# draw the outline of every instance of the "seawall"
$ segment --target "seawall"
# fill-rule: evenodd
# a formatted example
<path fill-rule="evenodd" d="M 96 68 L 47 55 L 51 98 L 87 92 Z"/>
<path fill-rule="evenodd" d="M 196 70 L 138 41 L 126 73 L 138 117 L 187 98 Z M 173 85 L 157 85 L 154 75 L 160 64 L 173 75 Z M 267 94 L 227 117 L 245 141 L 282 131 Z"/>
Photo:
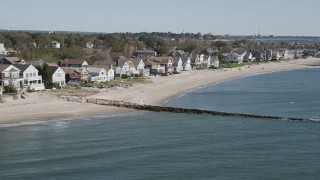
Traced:
<path fill-rule="evenodd" d="M 175 107 L 158 106 L 134 103 L 122 101 L 112 100 L 93 98 L 87 98 L 71 96 L 61 96 L 60 98 L 64 100 L 72 102 L 85 103 L 90 103 L 99 105 L 110 106 L 126 108 L 138 110 L 140 110 L 158 112 L 184 113 L 187 114 L 199 114 L 208 115 L 221 116 L 242 117 L 247 118 L 266 119 L 281 120 L 302 121 L 311 121 L 310 119 L 298 118 L 282 117 L 278 116 L 274 116 L 256 115 L 252 114 L 232 113 L 215 111 L 196 109 L 179 108 Z"/>

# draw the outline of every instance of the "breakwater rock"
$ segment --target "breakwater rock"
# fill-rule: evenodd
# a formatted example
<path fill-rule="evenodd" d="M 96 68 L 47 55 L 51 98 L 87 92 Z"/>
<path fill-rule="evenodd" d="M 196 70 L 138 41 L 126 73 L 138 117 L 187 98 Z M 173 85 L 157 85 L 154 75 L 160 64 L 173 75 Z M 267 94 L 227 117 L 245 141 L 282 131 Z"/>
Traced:
<path fill-rule="evenodd" d="M 61 96 L 60 98 L 67 101 L 73 102 L 84 103 L 88 103 L 101 105 L 119 107 L 140 110 L 158 112 L 184 113 L 187 114 L 200 114 L 209 115 L 222 116 L 243 117 L 247 118 L 266 119 L 282 120 L 301 121 L 310 121 L 309 119 L 297 118 L 293 118 L 274 116 L 257 115 L 251 114 L 233 113 L 214 111 L 204 110 L 198 109 L 178 108 L 176 107 L 158 106 L 142 104 L 133 103 L 129 102 L 113 100 L 94 98 L 86 98 L 71 96 Z"/>

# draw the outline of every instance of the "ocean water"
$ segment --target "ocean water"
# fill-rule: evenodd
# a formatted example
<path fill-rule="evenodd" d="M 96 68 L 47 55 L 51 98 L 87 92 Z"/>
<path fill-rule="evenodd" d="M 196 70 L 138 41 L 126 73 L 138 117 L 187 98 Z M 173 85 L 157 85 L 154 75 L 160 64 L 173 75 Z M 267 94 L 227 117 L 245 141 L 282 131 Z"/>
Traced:
<path fill-rule="evenodd" d="M 260 75 L 252 75 L 230 81 L 223 82 L 215 85 L 211 85 L 179 96 L 170 100 L 167 104 L 169 106 L 204 109 L 228 112 L 278 116 L 304 118 L 316 120 L 320 120 L 320 68 L 316 67 L 300 70 L 295 70 L 272 73 Z"/>
<path fill-rule="evenodd" d="M 59 119 L 48 121 L 29 122 L 21 124 L 6 124 L 0 125 L 0 179 L 129 179 L 256 179 L 320 179 L 320 127 L 318 111 L 320 107 L 317 100 L 320 96 L 317 90 L 319 73 L 319 69 L 313 69 L 299 70 L 245 77 L 196 90 L 168 101 L 168 105 L 208 109 L 217 109 L 213 102 L 217 102 L 217 98 L 221 96 L 219 109 L 227 111 L 270 113 L 277 115 L 311 117 L 316 121 L 308 122 L 301 122 L 212 116 L 146 112 L 135 112 L 127 114 L 119 114 L 72 119 Z M 312 106 L 299 105 L 302 110 L 296 107 L 291 106 L 304 103 Z M 300 90 L 308 93 L 315 93 L 307 97 Z M 205 100 L 201 100 L 201 94 L 207 94 Z M 265 93 L 266 98 L 258 97 L 260 93 Z M 241 109 L 235 108 L 236 104 L 241 105 Z M 281 80 L 281 87 L 275 82 Z M 251 99 L 249 103 L 243 100 L 244 95 L 246 100 Z M 252 106 L 253 101 L 261 102 Z M 285 96 L 283 102 L 287 103 L 278 102 Z M 270 93 L 274 95 L 272 102 Z M 256 106 L 266 106 L 260 109 Z M 267 108 L 267 112 L 260 110 Z"/>

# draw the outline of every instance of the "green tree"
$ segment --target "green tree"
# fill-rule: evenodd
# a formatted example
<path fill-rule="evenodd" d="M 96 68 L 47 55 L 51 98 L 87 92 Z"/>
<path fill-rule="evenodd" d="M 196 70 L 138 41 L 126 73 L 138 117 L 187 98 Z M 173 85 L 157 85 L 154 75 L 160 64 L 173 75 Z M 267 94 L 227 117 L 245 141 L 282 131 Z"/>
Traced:
<path fill-rule="evenodd" d="M 46 89 L 51 89 L 53 87 L 52 78 L 52 72 L 49 65 L 46 62 L 42 67 L 40 66 L 35 67 L 39 70 L 39 74 L 41 75 Z"/>

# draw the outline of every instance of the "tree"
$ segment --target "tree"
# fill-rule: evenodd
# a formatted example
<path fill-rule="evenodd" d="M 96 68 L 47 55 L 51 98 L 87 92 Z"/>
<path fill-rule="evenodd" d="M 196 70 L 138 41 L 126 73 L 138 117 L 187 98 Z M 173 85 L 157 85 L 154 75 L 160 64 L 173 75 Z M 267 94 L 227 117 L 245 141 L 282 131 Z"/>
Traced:
<path fill-rule="evenodd" d="M 220 64 L 226 64 L 227 63 L 223 54 L 222 53 L 218 53 L 218 57 Z"/>
<path fill-rule="evenodd" d="M 40 66 L 35 67 L 39 70 L 39 74 L 41 75 L 46 89 L 51 89 L 53 87 L 52 78 L 52 72 L 48 64 L 46 62 L 42 67 Z"/>
<path fill-rule="evenodd" d="M 192 39 L 189 39 L 185 41 L 183 50 L 186 52 L 192 53 L 190 52 L 193 52 L 196 48 L 197 50 L 198 44 L 197 46 L 197 41 Z"/>

